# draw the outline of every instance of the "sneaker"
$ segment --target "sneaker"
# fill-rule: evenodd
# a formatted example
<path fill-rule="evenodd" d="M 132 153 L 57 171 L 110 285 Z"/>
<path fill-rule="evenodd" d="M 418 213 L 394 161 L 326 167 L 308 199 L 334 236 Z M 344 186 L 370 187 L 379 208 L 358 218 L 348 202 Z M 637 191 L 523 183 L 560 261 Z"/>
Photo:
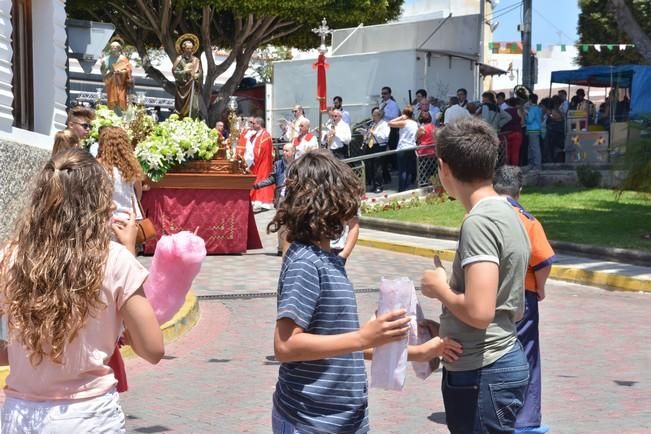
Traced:
<path fill-rule="evenodd" d="M 376 187 L 374 191 L 374 193 L 378 194 L 383 192 L 383 188 L 381 187 Z"/>

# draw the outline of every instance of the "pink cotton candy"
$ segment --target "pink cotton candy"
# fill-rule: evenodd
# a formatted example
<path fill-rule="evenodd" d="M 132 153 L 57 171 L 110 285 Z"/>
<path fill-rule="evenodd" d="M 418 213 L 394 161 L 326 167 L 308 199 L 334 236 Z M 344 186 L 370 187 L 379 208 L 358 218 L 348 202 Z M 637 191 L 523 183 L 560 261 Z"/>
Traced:
<path fill-rule="evenodd" d="M 205 241 L 191 232 L 184 231 L 171 235 L 163 236 L 157 243 L 156 248 L 150 269 L 150 275 L 144 285 L 144 291 L 154 310 L 160 325 L 170 320 L 183 304 L 194 279 L 199 272 L 203 261 L 206 255 Z"/>

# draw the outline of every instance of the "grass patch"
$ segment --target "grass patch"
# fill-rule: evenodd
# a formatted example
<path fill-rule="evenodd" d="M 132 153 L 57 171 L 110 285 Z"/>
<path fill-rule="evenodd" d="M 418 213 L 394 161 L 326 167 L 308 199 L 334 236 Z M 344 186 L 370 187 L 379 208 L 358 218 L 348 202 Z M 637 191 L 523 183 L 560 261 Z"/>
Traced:
<path fill-rule="evenodd" d="M 520 198 L 521 204 L 542 222 L 549 239 L 586 244 L 644 250 L 651 251 L 651 240 L 643 238 L 651 233 L 651 194 L 624 191 L 620 196 L 612 190 L 604 189 L 585 189 L 574 187 L 531 187 Z M 368 215 L 374 217 L 449 227 L 459 227 L 465 212 L 459 201 L 448 201 L 443 203 L 425 204 L 417 207 L 377 212 Z"/>

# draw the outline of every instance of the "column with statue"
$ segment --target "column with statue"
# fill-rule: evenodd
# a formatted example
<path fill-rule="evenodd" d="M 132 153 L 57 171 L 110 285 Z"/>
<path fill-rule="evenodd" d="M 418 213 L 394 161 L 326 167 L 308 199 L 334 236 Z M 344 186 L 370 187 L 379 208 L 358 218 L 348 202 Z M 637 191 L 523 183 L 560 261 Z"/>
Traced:
<path fill-rule="evenodd" d="M 199 110 L 199 100 L 201 96 L 201 85 L 203 81 L 203 72 L 200 59 L 194 55 L 199 47 L 199 40 L 197 36 L 193 34 L 188 33 L 179 37 L 176 42 L 176 48 L 178 55 L 173 64 L 172 70 L 176 81 L 175 108 L 176 113 L 181 117 L 198 117 L 200 113 Z"/>

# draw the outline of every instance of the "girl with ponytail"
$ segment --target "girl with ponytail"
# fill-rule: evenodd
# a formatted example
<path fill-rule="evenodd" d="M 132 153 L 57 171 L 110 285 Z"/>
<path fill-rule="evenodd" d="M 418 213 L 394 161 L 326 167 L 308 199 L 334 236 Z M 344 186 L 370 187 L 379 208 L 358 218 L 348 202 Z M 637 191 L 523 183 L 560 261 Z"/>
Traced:
<path fill-rule="evenodd" d="M 8 322 L 8 340 L 1 350 L 0 359 L 8 360 L 11 370 L 6 382 L 6 398 L 2 413 L 2 433 L 30 432 L 66 433 L 79 432 L 125 432 L 125 420 L 115 388 L 116 380 L 107 363 L 114 350 L 123 322 L 131 345 L 138 355 L 155 365 L 164 355 L 162 334 L 152 308 L 145 297 L 142 286 L 149 272 L 134 258 L 136 229 L 133 213 L 125 220 L 112 219 L 112 182 L 104 169 L 87 151 L 70 148 L 53 156 L 39 174 L 25 214 L 18 222 L 14 235 L 0 253 L 0 307 Z M 111 241 L 111 230 L 120 243 Z"/>

